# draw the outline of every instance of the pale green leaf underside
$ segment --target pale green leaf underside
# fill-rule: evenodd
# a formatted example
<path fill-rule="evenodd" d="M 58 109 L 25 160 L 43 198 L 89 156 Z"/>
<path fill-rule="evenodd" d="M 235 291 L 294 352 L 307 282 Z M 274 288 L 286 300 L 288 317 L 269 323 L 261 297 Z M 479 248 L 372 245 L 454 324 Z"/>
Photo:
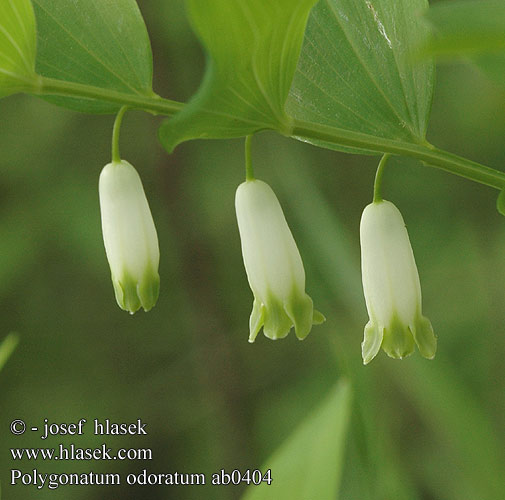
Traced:
<path fill-rule="evenodd" d="M 249 486 L 242 500 L 337 500 L 343 461 L 343 455 L 350 414 L 351 389 L 346 381 L 340 381 L 313 414 L 309 416 L 277 450 L 261 470 L 271 469 L 273 482 L 269 485 L 263 483 L 259 486 Z"/>
<path fill-rule="evenodd" d="M 160 139 L 169 152 L 180 142 L 196 138 L 215 138 L 238 137 L 266 128 L 282 130 L 289 128 L 289 121 L 284 111 L 284 106 L 298 58 L 308 14 L 316 0 L 187 0 L 188 13 L 194 29 L 205 47 L 208 55 L 208 65 L 206 75 L 198 92 L 185 108 L 172 119 L 165 122 L 160 129 Z"/>
<path fill-rule="evenodd" d="M 38 41 L 36 65 L 37 71 L 43 76 L 100 87 L 130 94 L 148 96 L 152 96 L 152 54 L 147 30 L 135 0 L 33 0 L 37 22 Z M 118 109 L 118 105 L 93 100 L 56 97 L 50 97 L 51 102 L 84 112 L 95 112 L 99 113 L 114 112 Z"/>
<path fill-rule="evenodd" d="M 472 61 L 491 78 L 501 84 L 505 86 L 505 3 L 501 0 L 459 0 L 437 4 L 430 8 L 426 15 L 432 29 L 432 36 L 427 46 L 427 53 L 447 58 L 456 57 L 463 57 Z"/>
<path fill-rule="evenodd" d="M 298 119 L 364 133 L 379 137 L 407 142 L 422 142 L 425 136 L 432 97 L 434 70 L 431 62 L 415 62 L 413 51 L 420 38 L 424 37 L 426 28 L 420 16 L 428 4 L 426 0 L 321 0 L 311 12 L 299 61 L 286 107 L 287 112 Z M 319 145 L 336 149 L 335 145 L 313 141 Z M 354 149 L 339 147 L 343 151 L 363 152 Z"/>
<path fill-rule="evenodd" d="M 34 73 L 36 42 L 35 21 L 32 6 L 29 0 L 0 0 L 0 97 L 13 93 L 22 88 L 24 84 L 30 83 L 33 79 Z"/>

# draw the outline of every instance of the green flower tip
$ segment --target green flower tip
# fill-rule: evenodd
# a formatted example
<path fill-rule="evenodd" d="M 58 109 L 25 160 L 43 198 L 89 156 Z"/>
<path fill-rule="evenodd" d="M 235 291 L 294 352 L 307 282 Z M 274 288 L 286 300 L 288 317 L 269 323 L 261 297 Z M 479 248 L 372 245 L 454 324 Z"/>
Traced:
<path fill-rule="evenodd" d="M 249 342 L 253 344 L 262 326 L 265 337 L 274 340 L 285 338 L 294 326 L 296 336 L 300 340 L 305 339 L 312 329 L 312 326 L 323 323 L 326 319 L 323 314 L 313 308 L 313 303 L 311 298 L 306 294 L 295 293 L 291 297 L 291 299 L 283 303 L 270 294 L 265 304 L 255 298 L 253 304 L 253 309 L 250 318 L 249 325 L 250 329 Z"/>
<path fill-rule="evenodd" d="M 156 303 L 159 295 L 160 283 L 160 279 L 157 272 L 146 272 L 145 278 L 138 283 L 129 273 L 124 273 L 121 279 L 116 279 L 112 276 L 113 284 L 116 300 L 120 308 L 133 314 L 142 307 L 146 312 L 152 309 Z"/>
<path fill-rule="evenodd" d="M 375 322 L 369 321 L 365 327 L 364 338 L 362 345 L 362 351 L 363 363 L 366 365 L 376 356 L 381 348 L 386 352 L 389 357 L 396 359 L 402 359 L 412 354 L 417 346 L 422 356 L 428 359 L 434 359 L 437 347 L 437 340 L 432 327 L 430 320 L 422 315 L 417 315 L 415 320 L 412 325 L 404 325 L 397 316 L 393 317 L 389 325 L 385 326 L 380 326 Z"/>

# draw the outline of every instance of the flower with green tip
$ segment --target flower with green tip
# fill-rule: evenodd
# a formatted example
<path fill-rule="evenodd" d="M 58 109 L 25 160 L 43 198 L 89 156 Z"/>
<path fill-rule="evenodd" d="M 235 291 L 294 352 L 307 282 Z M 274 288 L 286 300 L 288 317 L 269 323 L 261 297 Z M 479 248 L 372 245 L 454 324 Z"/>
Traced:
<path fill-rule="evenodd" d="M 325 319 L 323 315 L 314 309 L 312 300 L 305 292 L 305 274 L 301 257 L 276 196 L 268 184 L 259 180 L 248 180 L 238 187 L 235 200 L 237 218 L 241 241 L 243 258 L 248 280 L 254 296 L 253 307 L 249 324 L 250 329 L 249 342 L 253 342 L 262 326 L 265 336 L 271 339 L 285 338 L 294 325 L 296 336 L 302 341 L 309 333 L 313 324 L 322 323 Z"/>
<path fill-rule="evenodd" d="M 156 230 L 140 177 L 134 167 L 126 161 L 108 163 L 102 170 L 99 181 L 99 192 L 103 238 L 117 302 L 121 308 L 133 314 L 141 307 L 147 312 L 156 304 L 159 292 L 159 277 L 158 273 L 159 257 L 159 248 Z"/>
<path fill-rule="evenodd" d="M 369 363 L 377 354 L 381 346 L 390 357 L 400 359 L 411 354 L 416 344 L 420 352 L 425 358 L 432 359 L 435 355 L 437 342 L 430 321 L 422 315 L 422 303 L 420 282 L 413 253 L 403 218 L 396 206 L 389 201 L 381 200 L 367 206 L 362 215 L 360 229 L 362 278 L 366 304 L 370 320 L 365 327 L 362 354 L 364 364 Z"/>

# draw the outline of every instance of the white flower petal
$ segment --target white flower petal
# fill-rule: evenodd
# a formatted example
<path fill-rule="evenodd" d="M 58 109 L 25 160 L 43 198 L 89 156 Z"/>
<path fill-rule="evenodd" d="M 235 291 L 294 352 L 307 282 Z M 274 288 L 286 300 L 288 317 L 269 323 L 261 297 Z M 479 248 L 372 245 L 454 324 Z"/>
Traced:
<path fill-rule="evenodd" d="M 99 189 L 103 239 L 118 303 L 124 309 L 134 312 L 142 306 L 146 311 L 154 306 L 158 296 L 159 284 L 158 268 L 159 262 L 159 250 L 156 230 L 140 178 L 134 167 L 125 161 L 107 164 L 100 174 Z"/>
<path fill-rule="evenodd" d="M 236 209 L 245 266 L 251 287 L 255 293 L 265 301 L 268 292 L 285 297 L 289 294 L 294 283 L 302 291 L 305 287 L 305 275 L 302 261 L 295 242 L 286 221 L 280 205 L 272 189 L 265 183 L 259 180 L 245 182 L 238 187 L 236 194 Z"/>
<path fill-rule="evenodd" d="M 363 212 L 360 228 L 362 279 L 365 298 L 370 320 L 365 329 L 365 339 L 362 345 L 364 363 L 368 362 L 377 354 L 378 346 L 382 346 L 389 355 L 396 358 L 402 358 L 413 351 L 415 340 L 423 356 L 433 358 L 436 348 L 436 340 L 428 320 L 421 315 L 422 303 L 420 283 L 417 268 L 405 224 L 399 211 L 390 201 L 380 201 L 368 205 Z"/>
<path fill-rule="evenodd" d="M 262 325 L 264 334 L 272 340 L 285 337 L 293 325 L 298 338 L 302 339 L 308 334 L 314 321 L 319 322 L 325 318 L 319 313 L 315 314 L 310 297 L 305 292 L 305 274 L 302 261 L 297 247 L 286 221 L 281 207 L 272 189 L 264 182 L 257 180 L 245 181 L 238 187 L 235 200 L 237 218 L 241 240 L 242 252 L 249 283 L 255 297 L 250 322 L 250 341 L 253 342 Z"/>

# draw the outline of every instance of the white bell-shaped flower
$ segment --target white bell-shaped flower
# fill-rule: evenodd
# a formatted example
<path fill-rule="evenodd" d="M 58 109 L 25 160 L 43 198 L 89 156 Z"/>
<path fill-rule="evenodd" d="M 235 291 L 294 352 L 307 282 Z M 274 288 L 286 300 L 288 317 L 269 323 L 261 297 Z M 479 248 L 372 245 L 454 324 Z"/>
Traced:
<path fill-rule="evenodd" d="M 416 343 L 423 357 L 432 359 L 436 351 L 436 339 L 430 321 L 422 315 L 422 305 L 420 281 L 413 253 L 404 221 L 400 212 L 391 202 L 383 200 L 368 205 L 363 212 L 360 228 L 362 279 L 366 304 L 370 320 L 365 327 L 362 354 L 364 364 L 369 363 L 382 347 L 389 356 L 400 359 L 412 353 Z"/>
<path fill-rule="evenodd" d="M 302 260 L 277 198 L 268 184 L 259 180 L 248 180 L 237 188 L 235 203 L 244 262 L 249 283 L 254 295 L 253 309 L 250 318 L 250 331 L 249 342 L 253 342 L 262 326 L 265 336 L 271 339 L 285 338 L 294 325 L 296 336 L 301 340 L 307 336 L 313 325 L 324 321 L 324 316 L 313 308 L 313 302 L 305 292 L 305 275 Z"/>
<path fill-rule="evenodd" d="M 102 170 L 99 181 L 99 191 L 103 237 L 108 261 L 109 262 L 116 299 L 121 308 L 134 314 L 141 306 L 146 312 L 155 305 L 159 292 L 159 277 L 158 273 L 159 257 L 159 248 L 156 230 L 140 177 L 134 167 L 125 160 L 108 164 Z"/>

